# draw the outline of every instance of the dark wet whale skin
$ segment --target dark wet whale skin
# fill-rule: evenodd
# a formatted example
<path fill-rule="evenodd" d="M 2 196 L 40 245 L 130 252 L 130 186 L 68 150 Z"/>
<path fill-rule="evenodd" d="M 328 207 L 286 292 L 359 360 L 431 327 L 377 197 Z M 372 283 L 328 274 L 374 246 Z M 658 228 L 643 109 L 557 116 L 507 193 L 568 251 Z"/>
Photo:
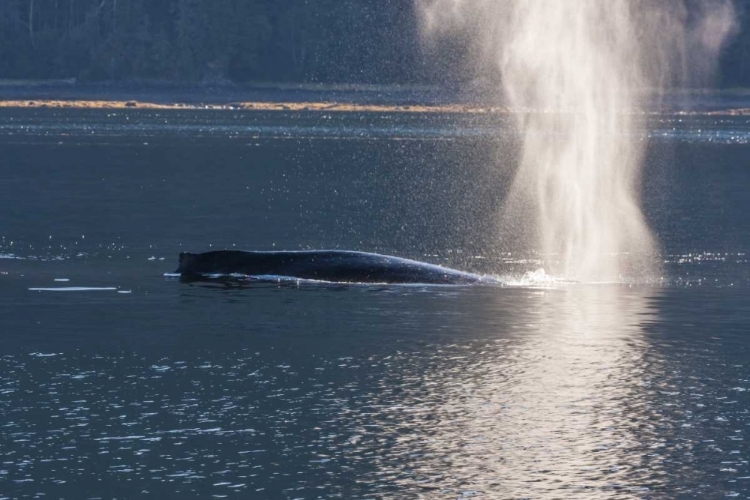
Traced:
<path fill-rule="evenodd" d="M 302 251 L 247 251 L 222 250 L 202 253 L 181 253 L 177 272 L 186 280 L 199 280 L 207 275 L 221 275 L 240 274 L 250 276 L 278 276 L 343 283 L 430 284 L 471 284 L 483 282 L 482 276 L 407 259 L 364 252 L 328 250 Z"/>

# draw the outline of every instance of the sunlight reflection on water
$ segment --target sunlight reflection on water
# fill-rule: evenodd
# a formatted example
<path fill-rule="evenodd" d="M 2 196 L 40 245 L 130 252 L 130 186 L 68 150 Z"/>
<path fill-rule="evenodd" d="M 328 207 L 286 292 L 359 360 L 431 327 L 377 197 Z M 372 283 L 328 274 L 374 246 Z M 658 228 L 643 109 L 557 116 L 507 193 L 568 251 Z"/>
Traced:
<path fill-rule="evenodd" d="M 390 438 L 391 448 L 378 459 L 372 481 L 393 481 L 399 488 L 432 491 L 450 498 L 470 492 L 498 495 L 504 498 L 523 497 L 531 491 L 544 497 L 568 489 L 570 495 L 602 498 L 606 490 L 642 491 L 650 481 L 638 472 L 642 455 L 643 430 L 638 431 L 638 408 L 645 405 L 637 390 L 642 384 L 644 341 L 641 322 L 654 314 L 646 293 L 613 287 L 580 287 L 539 292 L 518 314 L 524 317 L 511 337 L 497 340 L 478 351 L 459 347 L 440 349 L 415 366 L 400 366 L 392 380 L 384 381 L 372 407 L 377 410 L 376 424 L 359 414 L 360 435 L 374 446 L 373 431 Z M 351 413 L 339 424 L 351 427 Z M 363 454 L 362 444 L 351 453 Z"/>
<path fill-rule="evenodd" d="M 176 113 L 174 127 L 155 126 L 164 116 L 142 114 L 142 134 L 119 117 L 100 127 L 101 113 L 2 112 L 3 197 L 8 207 L 0 225 L 0 311 L 3 347 L 0 357 L 0 496 L 57 498 L 102 497 L 202 498 L 224 495 L 246 498 L 582 498 L 714 498 L 750 492 L 749 451 L 743 435 L 750 421 L 748 225 L 746 147 L 703 141 L 710 128 L 746 131 L 744 121 L 662 124 L 661 129 L 698 130 L 697 146 L 677 137 L 655 142 L 646 199 L 664 247 L 665 286 L 558 284 L 538 275 L 515 287 L 279 287 L 271 283 L 246 288 L 190 286 L 162 275 L 174 269 L 178 252 L 212 248 L 285 249 L 332 247 L 381 251 L 478 272 L 520 277 L 546 265 L 547 256 L 516 246 L 512 235 L 494 233 L 491 218 L 504 193 L 490 188 L 477 195 L 472 187 L 499 184 L 484 141 L 436 142 L 421 129 L 458 130 L 467 123 L 453 117 L 366 116 L 393 133 L 423 138 L 415 141 L 296 140 L 317 125 L 312 117 Z M 269 130 L 286 122 L 294 140 L 234 140 L 255 120 Z M 44 293 L 27 289 L 53 287 L 59 278 L 72 287 L 118 287 L 119 292 Z M 365 124 L 354 114 L 326 121 L 341 138 Z M 475 127 L 494 138 L 498 124 L 478 120 Z M 215 128 L 209 140 L 192 134 Z M 512 155 L 499 166 L 512 169 Z"/>
<path fill-rule="evenodd" d="M 572 285 L 547 289 L 481 287 L 453 289 L 405 288 L 280 289 L 272 286 L 223 290 L 165 282 L 164 287 L 179 287 L 183 296 L 176 310 L 161 308 L 167 319 L 181 316 L 193 324 L 192 341 L 165 354 L 69 353 L 47 350 L 2 358 L 2 446 L 12 451 L 0 477 L 20 493 L 44 485 L 63 495 L 85 486 L 93 493 L 124 486 L 127 477 L 151 493 L 201 497 L 209 492 L 252 492 L 262 488 L 271 497 L 338 495 L 346 497 L 533 498 L 673 498 L 675 493 L 690 497 L 733 491 L 733 483 L 750 474 L 740 430 L 747 422 L 746 374 L 741 365 L 727 372 L 728 358 L 721 345 L 738 346 L 741 338 L 703 339 L 704 325 L 685 326 L 684 336 L 675 326 L 690 321 L 690 311 L 675 312 L 675 307 L 690 307 L 670 288 Z M 78 465 L 96 459 L 106 475 Z"/>

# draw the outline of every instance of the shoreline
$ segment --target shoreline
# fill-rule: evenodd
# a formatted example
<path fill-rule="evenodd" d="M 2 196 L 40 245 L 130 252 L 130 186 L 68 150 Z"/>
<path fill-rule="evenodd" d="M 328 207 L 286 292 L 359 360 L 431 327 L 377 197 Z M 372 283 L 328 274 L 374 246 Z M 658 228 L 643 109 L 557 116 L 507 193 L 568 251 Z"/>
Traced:
<path fill-rule="evenodd" d="M 68 99 L 4 99 L 0 98 L 0 108 L 31 109 L 90 109 L 123 110 L 218 110 L 281 112 L 285 111 L 300 112 L 347 112 L 390 113 L 435 113 L 458 114 L 513 114 L 514 110 L 501 106 L 486 106 L 466 104 L 375 104 L 325 101 L 289 101 L 285 102 L 259 101 L 199 103 L 185 102 L 158 102 L 134 100 Z M 711 116 L 750 116 L 750 108 L 736 108 L 700 110 L 672 110 L 637 112 L 644 115 Z"/>
<path fill-rule="evenodd" d="M 95 100 L 79 99 L 73 100 L 51 99 L 0 99 L 0 108 L 110 109 L 115 110 L 131 109 L 158 110 L 226 110 L 249 111 L 302 111 L 325 112 L 361 112 L 384 113 L 398 112 L 415 113 L 510 113 L 510 110 L 499 106 L 476 106 L 461 104 L 446 104 L 442 105 L 428 104 L 421 105 L 413 104 L 366 104 L 335 102 L 311 102 L 307 101 L 291 102 L 252 101 L 248 102 L 214 103 L 200 103 L 178 102 L 164 103 L 133 100 Z"/>
<path fill-rule="evenodd" d="M 0 108 L 39 108 L 119 110 L 130 109 L 155 110 L 221 110 L 279 112 L 430 113 L 492 115 L 503 115 L 521 113 L 550 113 L 550 110 L 512 109 L 500 100 L 500 96 L 485 89 L 410 85 L 302 84 L 259 82 L 244 85 L 208 84 L 178 84 L 174 82 L 141 82 L 137 81 L 115 82 L 81 83 L 71 80 L 55 80 L 41 81 L 0 79 Z M 635 114 L 669 116 L 709 115 L 726 116 L 750 116 L 750 93 L 740 89 L 720 90 L 691 89 L 666 94 L 657 98 L 645 97 L 631 112 Z"/>

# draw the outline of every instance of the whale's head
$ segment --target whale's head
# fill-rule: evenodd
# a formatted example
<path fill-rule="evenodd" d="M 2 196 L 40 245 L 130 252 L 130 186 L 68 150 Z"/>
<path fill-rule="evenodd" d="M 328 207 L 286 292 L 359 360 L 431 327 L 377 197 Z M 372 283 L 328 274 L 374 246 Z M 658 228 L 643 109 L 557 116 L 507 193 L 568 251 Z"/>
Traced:
<path fill-rule="evenodd" d="M 188 273 L 192 272 L 196 258 L 196 254 L 192 253 L 184 252 L 179 253 L 179 262 L 178 269 L 174 272 L 179 273 Z"/>
<path fill-rule="evenodd" d="M 243 260 L 241 257 L 242 252 L 221 250 L 201 253 L 195 253 L 181 252 L 179 255 L 179 264 L 176 272 L 184 276 L 206 274 L 226 274 L 234 272 L 240 272 L 243 268 Z"/>

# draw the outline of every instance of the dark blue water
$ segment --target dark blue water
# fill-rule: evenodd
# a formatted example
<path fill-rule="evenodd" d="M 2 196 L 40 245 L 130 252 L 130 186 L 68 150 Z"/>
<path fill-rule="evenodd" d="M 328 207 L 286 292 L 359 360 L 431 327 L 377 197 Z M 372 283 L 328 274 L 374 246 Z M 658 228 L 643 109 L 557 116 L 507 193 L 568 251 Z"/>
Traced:
<path fill-rule="evenodd" d="M 750 196 L 750 124 L 746 118 L 649 117 L 650 144 L 644 176 L 644 207 L 663 248 L 664 273 L 649 284 L 556 284 L 524 274 L 543 266 L 545 257 L 498 229 L 497 219 L 518 159 L 518 138 L 509 118 L 461 115 L 277 113 L 191 111 L 0 110 L 0 462 L 0 498 L 714 498 L 750 496 L 750 448 L 745 439 L 750 423 Z M 187 284 L 163 275 L 176 269 L 178 252 L 223 248 L 270 249 L 335 248 L 382 252 L 504 277 L 508 285 L 471 287 Z"/>

